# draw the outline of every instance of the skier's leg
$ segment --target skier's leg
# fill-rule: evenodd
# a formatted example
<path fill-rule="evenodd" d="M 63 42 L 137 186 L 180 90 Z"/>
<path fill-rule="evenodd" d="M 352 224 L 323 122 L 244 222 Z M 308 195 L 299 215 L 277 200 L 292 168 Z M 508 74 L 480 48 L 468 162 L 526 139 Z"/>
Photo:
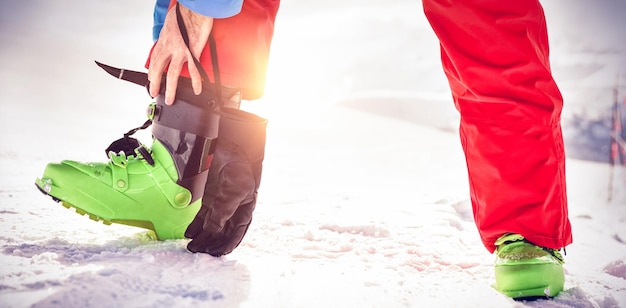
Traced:
<path fill-rule="evenodd" d="M 567 206 L 565 180 L 565 158 L 560 123 L 562 98 L 551 74 L 548 57 L 548 39 L 543 11 L 537 0 L 504 1 L 490 0 L 483 1 L 423 0 L 424 11 L 440 41 L 443 67 L 450 84 L 455 104 L 461 115 L 460 134 L 468 169 L 474 218 L 484 245 L 491 252 L 497 249 L 496 288 L 503 293 L 514 298 L 533 296 L 554 296 L 562 290 L 564 281 L 562 259 L 557 250 L 571 243 L 572 238 Z"/>
<path fill-rule="evenodd" d="M 424 4 L 425 13 L 440 40 L 443 66 L 451 87 L 455 104 L 461 115 L 460 134 L 467 162 L 475 220 L 484 244 L 492 253 L 495 248 L 494 242 L 505 233 L 519 233 L 538 245 L 556 249 L 562 248 L 572 241 L 567 205 L 565 185 L 565 158 L 560 123 L 562 98 L 551 74 L 548 58 L 548 41 L 542 8 L 536 0 L 508 1 L 448 1 L 426 0 Z"/>
<path fill-rule="evenodd" d="M 253 114 L 238 110 L 240 99 L 255 99 L 262 95 L 263 91 L 275 16 L 280 2 L 276 0 L 249 0 L 244 2 L 241 12 L 233 17 L 214 21 L 212 33 L 215 39 L 221 82 L 231 90 L 225 96 L 221 110 L 221 117 L 215 151 L 203 197 L 201 208 L 185 233 L 187 237 L 192 239 L 188 246 L 189 251 L 207 253 L 218 256 L 230 253 L 238 246 L 246 233 L 256 205 L 257 193 L 260 184 L 262 164 L 264 156 L 266 120 Z M 214 74 L 211 53 L 207 49 L 199 59 L 210 77 Z"/>

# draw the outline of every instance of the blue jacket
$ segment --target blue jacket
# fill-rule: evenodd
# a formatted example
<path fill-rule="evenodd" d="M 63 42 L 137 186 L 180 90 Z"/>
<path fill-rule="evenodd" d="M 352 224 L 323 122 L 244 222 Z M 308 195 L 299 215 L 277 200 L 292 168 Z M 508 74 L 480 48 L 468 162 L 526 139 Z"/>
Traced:
<path fill-rule="evenodd" d="M 189 9 L 204 16 L 209 16 L 215 18 L 225 18 L 233 16 L 240 12 L 243 4 L 243 0 L 213 0 L 209 1 L 205 0 L 178 0 L 179 3 Z M 156 0 L 154 11 L 153 38 L 156 42 L 158 38 L 163 25 L 170 1 L 171 0 Z"/>

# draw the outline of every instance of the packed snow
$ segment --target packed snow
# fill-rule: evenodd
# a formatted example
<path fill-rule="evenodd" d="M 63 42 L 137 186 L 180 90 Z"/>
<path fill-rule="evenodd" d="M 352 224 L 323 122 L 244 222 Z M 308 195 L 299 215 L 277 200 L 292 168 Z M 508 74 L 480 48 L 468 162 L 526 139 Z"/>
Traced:
<path fill-rule="evenodd" d="M 105 161 L 104 149 L 122 134 L 145 121 L 144 109 L 151 101 L 145 89 L 111 78 L 94 64 L 93 60 L 141 71 L 151 43 L 152 1 L 26 1 L 5 2 L 0 13 L 0 210 L 0 307 L 463 307 L 626 307 L 626 169 L 598 162 L 568 159 L 567 172 L 574 245 L 567 246 L 565 291 L 551 301 L 515 302 L 493 290 L 493 258 L 482 245 L 472 219 L 464 160 L 456 130 L 458 121 L 440 65 L 437 41 L 422 12 L 420 2 L 404 0 L 284 1 L 278 17 L 265 99 L 245 103 L 243 107 L 270 119 L 264 173 L 253 224 L 238 250 L 220 258 L 186 252 L 186 240 L 157 241 L 144 229 L 97 223 L 59 205 L 35 189 L 34 182 L 48 162 L 63 160 Z M 552 45 L 552 68 L 566 100 L 564 116 L 601 114 L 611 107 L 617 75 L 626 73 L 625 2 L 621 0 L 544 1 Z M 141 132 L 140 139 L 149 143 L 149 132 Z M 618 97 L 626 96 L 622 85 Z"/>

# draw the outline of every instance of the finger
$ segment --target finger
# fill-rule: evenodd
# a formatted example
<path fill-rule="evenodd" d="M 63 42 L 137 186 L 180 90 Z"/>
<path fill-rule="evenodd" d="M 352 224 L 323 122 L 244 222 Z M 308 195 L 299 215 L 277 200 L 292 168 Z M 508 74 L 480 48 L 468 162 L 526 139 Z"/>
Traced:
<path fill-rule="evenodd" d="M 178 82 L 179 77 L 182 69 L 182 65 L 181 61 L 172 60 L 169 65 L 166 82 L 165 99 L 165 103 L 168 105 L 172 105 L 175 99 Z"/>
<path fill-rule="evenodd" d="M 163 73 L 169 61 L 169 57 L 164 58 L 160 56 L 159 57 L 160 53 L 156 49 L 152 54 L 148 71 L 148 78 L 150 82 L 149 92 L 151 97 L 155 97 L 159 94 Z"/>
<path fill-rule="evenodd" d="M 207 214 L 207 207 L 203 206 L 196 215 L 191 223 L 190 223 L 185 232 L 185 237 L 188 238 L 195 238 L 201 231 L 204 223 L 205 217 Z"/>
<path fill-rule="evenodd" d="M 187 248 L 189 251 L 197 253 L 198 252 L 204 253 L 208 253 L 209 248 L 211 240 L 211 234 L 207 232 L 201 232 L 198 236 L 190 241 L 187 246 Z"/>
<path fill-rule="evenodd" d="M 202 87 L 203 83 L 202 78 L 197 67 L 194 62 L 193 59 L 189 59 L 188 64 L 188 69 L 192 83 L 192 87 L 194 92 L 194 94 L 199 95 L 202 93 Z"/>

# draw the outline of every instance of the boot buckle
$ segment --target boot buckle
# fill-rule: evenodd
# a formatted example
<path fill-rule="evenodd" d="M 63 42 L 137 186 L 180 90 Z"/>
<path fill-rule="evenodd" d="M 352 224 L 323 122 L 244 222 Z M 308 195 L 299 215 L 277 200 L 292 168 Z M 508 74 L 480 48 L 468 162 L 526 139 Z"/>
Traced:
<path fill-rule="evenodd" d="M 126 168 L 128 164 L 128 159 L 124 152 L 115 153 L 111 151 L 109 154 L 112 165 L 111 167 L 113 188 L 121 192 L 125 191 L 129 188 L 128 181 L 128 174 Z"/>
<path fill-rule="evenodd" d="M 150 103 L 146 111 L 147 118 L 151 120 L 158 120 L 160 113 L 160 106 L 159 106 L 154 102 L 152 103 Z"/>

